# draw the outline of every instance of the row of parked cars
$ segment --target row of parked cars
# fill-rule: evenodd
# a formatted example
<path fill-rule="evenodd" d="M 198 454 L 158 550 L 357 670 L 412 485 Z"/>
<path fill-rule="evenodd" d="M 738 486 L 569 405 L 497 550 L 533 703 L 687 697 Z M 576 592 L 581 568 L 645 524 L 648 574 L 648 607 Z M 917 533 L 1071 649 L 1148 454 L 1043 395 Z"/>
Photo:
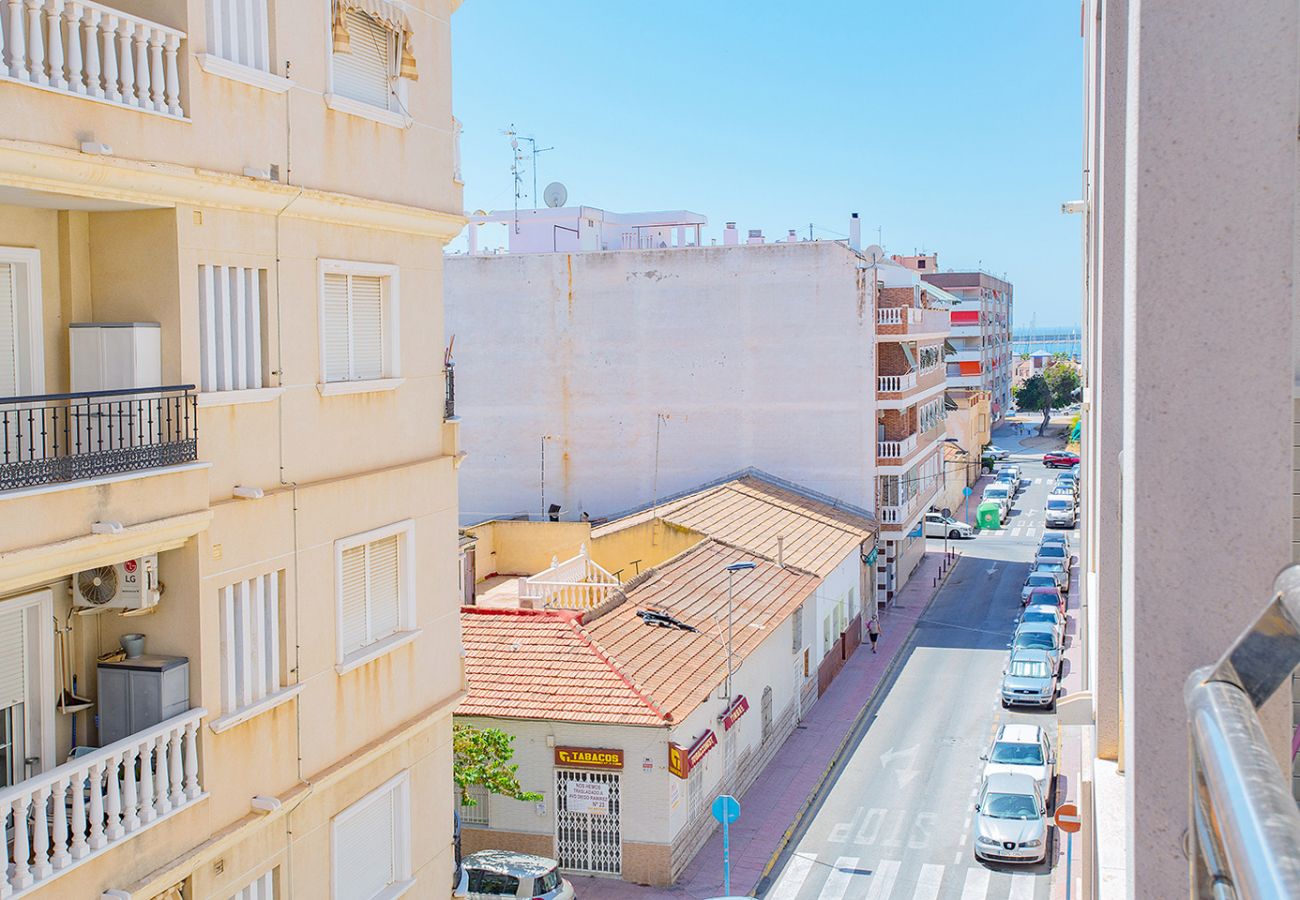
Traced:
<path fill-rule="evenodd" d="M 1049 832 L 1048 811 L 1054 795 L 1056 756 L 1046 729 L 1035 724 L 1007 723 L 1000 727 L 989 751 L 983 757 L 985 765 L 977 804 L 974 853 L 977 859 L 1004 862 L 1040 863 L 1047 857 Z M 1046 531 L 1034 554 L 1033 566 L 1021 591 L 1022 611 L 1013 636 L 1000 690 L 1002 707 L 1025 706 L 1054 710 L 1062 672 L 1072 554 L 1067 536 L 1059 532 Z M 1054 503 L 1068 500 L 1070 517 L 1068 527 L 1074 526 L 1077 502 L 1077 471 L 1058 476 L 1048 500 L 1048 524 L 1066 524 L 1051 515 Z"/>

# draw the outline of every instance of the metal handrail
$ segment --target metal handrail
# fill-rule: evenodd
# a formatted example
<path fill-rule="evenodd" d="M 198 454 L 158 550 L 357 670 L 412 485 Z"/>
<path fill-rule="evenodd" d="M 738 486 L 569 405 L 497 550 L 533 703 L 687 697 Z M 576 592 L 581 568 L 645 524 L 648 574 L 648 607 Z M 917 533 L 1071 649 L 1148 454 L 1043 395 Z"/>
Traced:
<path fill-rule="evenodd" d="M 64 400 L 89 399 L 109 397 L 191 391 L 195 389 L 195 384 L 156 386 L 139 388 L 119 389 L 53 394 L 30 395 L 4 398 L 0 396 L 0 405 L 8 405 L 24 403 Z"/>
<path fill-rule="evenodd" d="M 1286 778 L 1273 755 L 1256 710 L 1288 680 L 1300 661 L 1300 565 L 1292 565 L 1276 578 L 1271 602 L 1253 624 L 1243 632 L 1215 666 L 1196 670 L 1189 678 L 1183 691 L 1188 715 L 1191 758 L 1189 853 L 1192 897 L 1231 900 L 1236 897 L 1300 897 L 1300 814 Z"/>

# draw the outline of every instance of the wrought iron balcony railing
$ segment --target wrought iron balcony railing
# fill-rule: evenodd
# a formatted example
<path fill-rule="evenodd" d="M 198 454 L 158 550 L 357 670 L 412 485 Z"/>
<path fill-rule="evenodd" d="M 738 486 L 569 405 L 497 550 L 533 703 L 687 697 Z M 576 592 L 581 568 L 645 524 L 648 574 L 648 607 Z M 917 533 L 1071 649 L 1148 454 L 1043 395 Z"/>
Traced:
<path fill-rule="evenodd" d="M 196 395 L 193 385 L 175 385 L 126 390 L 115 390 L 0 398 L 0 491 L 76 481 L 96 477 L 186 463 L 197 459 L 197 434 Z"/>

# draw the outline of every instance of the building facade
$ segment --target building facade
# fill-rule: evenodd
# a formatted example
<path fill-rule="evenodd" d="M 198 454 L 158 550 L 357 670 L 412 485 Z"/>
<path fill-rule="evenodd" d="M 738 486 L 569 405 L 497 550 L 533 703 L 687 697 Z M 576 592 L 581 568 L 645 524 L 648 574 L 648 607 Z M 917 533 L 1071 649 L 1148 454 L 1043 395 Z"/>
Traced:
<path fill-rule="evenodd" d="M 923 280 L 947 291 L 956 297 L 951 309 L 950 351 L 946 357 L 949 386 L 954 391 L 982 391 L 988 395 L 994 425 L 1003 420 L 1010 409 L 1013 359 L 1011 337 L 1013 313 L 1013 287 L 1011 283 L 984 272 L 928 272 L 921 272 Z"/>
<path fill-rule="evenodd" d="M 447 395 L 443 369 L 442 248 L 463 226 L 450 87 L 450 0 L 121 2 L 111 7 L 78 3 L 14 3 L 0 24 L 6 67 L 0 86 L 0 564 L 0 808 L 1 897 L 237 898 L 431 896 L 453 876 L 450 713 L 462 694 L 455 570 L 457 426 Z"/>

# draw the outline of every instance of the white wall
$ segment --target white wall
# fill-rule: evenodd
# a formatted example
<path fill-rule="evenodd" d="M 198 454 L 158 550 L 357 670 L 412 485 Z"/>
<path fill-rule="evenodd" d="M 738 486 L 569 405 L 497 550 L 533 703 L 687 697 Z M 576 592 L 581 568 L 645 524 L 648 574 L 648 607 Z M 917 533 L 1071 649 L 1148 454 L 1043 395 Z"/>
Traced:
<path fill-rule="evenodd" d="M 565 517 L 608 515 L 649 502 L 654 497 L 657 414 L 666 414 L 659 439 L 658 496 L 667 495 L 752 465 L 862 507 L 874 509 L 875 372 L 874 314 L 867 272 L 856 269 L 859 258 L 840 243 L 820 242 L 650 251 L 450 257 L 446 261 L 447 333 L 455 335 L 457 401 L 467 458 L 460 470 L 463 520 L 540 511 L 542 437 L 546 440 L 546 502 L 562 504 Z"/>
<path fill-rule="evenodd" d="M 844 622 L 845 626 L 861 611 L 861 574 L 862 566 L 860 554 L 855 550 L 824 578 L 815 592 L 817 613 L 815 620 L 808 618 L 805 623 L 805 641 L 814 648 L 813 668 L 824 658 L 830 648 L 838 644 L 840 630 L 833 628 L 830 643 L 827 642 L 823 623 L 828 615 L 832 614 L 837 604 L 852 590 L 852 596 L 848 599 Z M 811 609 L 811 605 L 807 603 L 805 609 Z"/>

